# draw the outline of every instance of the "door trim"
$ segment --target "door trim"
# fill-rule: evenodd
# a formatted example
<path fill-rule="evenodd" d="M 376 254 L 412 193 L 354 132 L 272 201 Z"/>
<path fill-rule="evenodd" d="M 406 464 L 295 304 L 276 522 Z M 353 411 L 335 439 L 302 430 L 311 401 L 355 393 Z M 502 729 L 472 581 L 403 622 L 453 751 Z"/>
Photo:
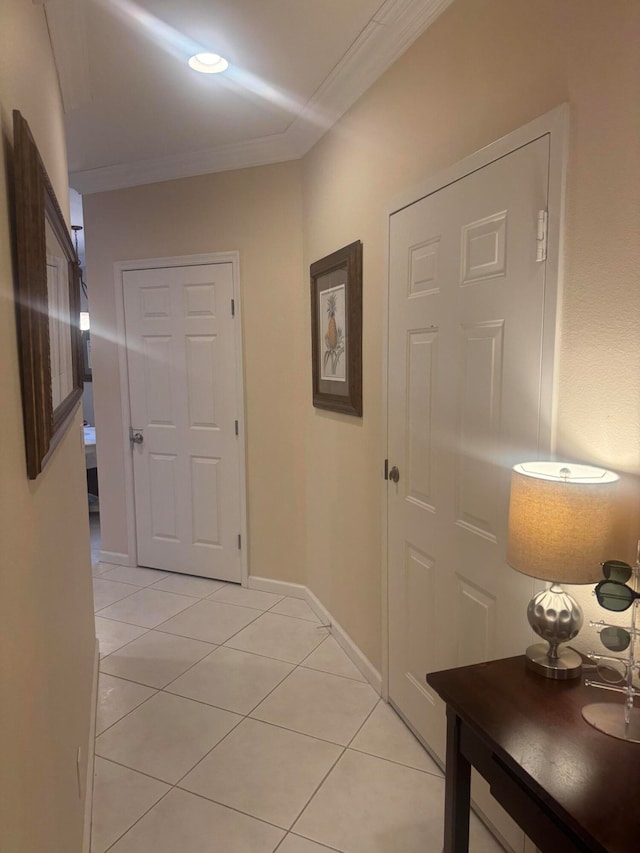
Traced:
<path fill-rule="evenodd" d="M 387 206 L 385 242 L 385 283 L 383 292 L 381 421 L 384 457 L 388 457 L 388 372 L 390 265 L 390 222 L 392 215 L 433 193 L 507 155 L 545 135 L 549 135 L 548 236 L 546 267 L 542 354 L 541 386 L 547 391 L 541 402 L 541 427 L 539 435 L 539 451 L 553 455 L 556 447 L 557 429 L 557 407 L 556 380 L 557 370 L 556 345 L 560 338 L 559 331 L 563 269 L 564 220 L 566 197 L 566 178 L 569 144 L 569 104 L 564 103 L 539 117 L 464 158 L 457 163 L 437 173 L 396 198 Z M 387 482 L 382 478 L 381 493 L 381 554 L 382 648 L 381 653 L 382 699 L 389 700 L 388 540 Z"/>
<path fill-rule="evenodd" d="M 245 408 L 243 356 L 243 331 L 240 283 L 240 262 L 239 251 L 213 253 L 121 261 L 113 263 L 116 312 L 116 343 L 118 350 L 120 393 L 122 412 L 122 439 L 125 450 L 125 503 L 127 530 L 127 549 L 129 565 L 137 566 L 137 540 L 135 514 L 133 458 L 129 450 L 130 405 L 126 340 L 124 298 L 124 273 L 128 271 L 231 263 L 237 333 L 235 338 L 236 354 L 235 363 L 238 394 L 237 409 L 241 447 L 239 455 L 240 505 L 241 563 L 241 584 L 246 587 L 249 574 L 248 541 Z"/>

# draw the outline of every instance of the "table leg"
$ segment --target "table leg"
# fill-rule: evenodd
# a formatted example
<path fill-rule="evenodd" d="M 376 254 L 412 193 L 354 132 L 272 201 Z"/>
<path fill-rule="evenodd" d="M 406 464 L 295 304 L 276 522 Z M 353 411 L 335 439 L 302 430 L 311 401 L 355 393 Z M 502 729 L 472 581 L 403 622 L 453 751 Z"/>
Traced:
<path fill-rule="evenodd" d="M 460 752 L 460 736 L 461 720 L 451 708 L 447 706 L 447 735 L 446 758 L 445 801 L 444 853 L 468 853 L 469 835 L 470 779 L 470 763 Z"/>

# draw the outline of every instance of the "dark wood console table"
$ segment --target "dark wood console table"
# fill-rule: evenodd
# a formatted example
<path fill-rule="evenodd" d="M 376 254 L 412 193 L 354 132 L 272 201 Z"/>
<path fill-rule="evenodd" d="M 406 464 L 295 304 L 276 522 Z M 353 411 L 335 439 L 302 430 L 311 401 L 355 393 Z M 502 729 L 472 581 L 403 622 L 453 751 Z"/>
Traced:
<path fill-rule="evenodd" d="M 628 743 L 601 733 L 582 720 L 581 709 L 590 702 L 620 701 L 618 695 L 582 685 L 583 679 L 561 682 L 544 678 L 526 670 L 523 656 L 428 674 L 426 680 L 447 704 L 447 734 L 445 828 L 445 853 L 468 853 L 471 765 L 490 783 L 491 792 L 543 853 L 575 853 L 594 850 L 600 853 L 633 853 L 640 850 L 640 744 Z"/>

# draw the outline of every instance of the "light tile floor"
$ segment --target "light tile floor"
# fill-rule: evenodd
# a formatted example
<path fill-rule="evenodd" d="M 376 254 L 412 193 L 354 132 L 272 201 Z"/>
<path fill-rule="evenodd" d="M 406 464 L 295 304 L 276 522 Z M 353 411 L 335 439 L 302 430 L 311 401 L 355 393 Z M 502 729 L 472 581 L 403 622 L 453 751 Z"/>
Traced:
<path fill-rule="evenodd" d="M 92 853 L 331 853 L 440 853 L 442 847 L 444 784 L 442 773 L 390 707 L 383 703 L 305 602 L 208 580 L 150 570 L 97 564 L 94 568 L 97 631 L 101 650 L 96 750 Z M 502 848 L 472 815 L 471 853 L 500 853 Z"/>

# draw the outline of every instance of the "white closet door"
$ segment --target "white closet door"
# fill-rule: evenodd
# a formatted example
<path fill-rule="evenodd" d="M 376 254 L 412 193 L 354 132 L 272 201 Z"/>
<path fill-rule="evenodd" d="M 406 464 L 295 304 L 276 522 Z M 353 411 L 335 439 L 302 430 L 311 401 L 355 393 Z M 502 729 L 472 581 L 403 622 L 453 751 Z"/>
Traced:
<path fill-rule="evenodd" d="M 445 759 L 445 706 L 425 683 L 425 673 L 521 653 L 531 639 L 525 612 L 534 582 L 509 568 L 505 561 L 510 467 L 516 462 L 537 457 L 542 393 L 542 338 L 545 292 L 545 263 L 536 260 L 537 215 L 547 207 L 549 139 L 546 135 L 392 215 L 390 226 L 389 405 L 389 465 L 399 468 L 400 482 L 388 486 L 389 644 L 389 697 L 440 758 Z M 517 848 L 522 850 L 522 834 L 492 813 L 492 817 Z"/>
<path fill-rule="evenodd" d="M 133 447 L 135 500 L 138 559 L 140 565 L 239 582 L 241 578 L 240 541 L 240 442 L 235 430 L 238 413 L 238 393 L 236 377 L 236 322 L 232 314 L 233 283 L 231 263 L 126 271 L 124 275 L 124 296 L 131 420 L 132 431 L 143 439 Z"/>

